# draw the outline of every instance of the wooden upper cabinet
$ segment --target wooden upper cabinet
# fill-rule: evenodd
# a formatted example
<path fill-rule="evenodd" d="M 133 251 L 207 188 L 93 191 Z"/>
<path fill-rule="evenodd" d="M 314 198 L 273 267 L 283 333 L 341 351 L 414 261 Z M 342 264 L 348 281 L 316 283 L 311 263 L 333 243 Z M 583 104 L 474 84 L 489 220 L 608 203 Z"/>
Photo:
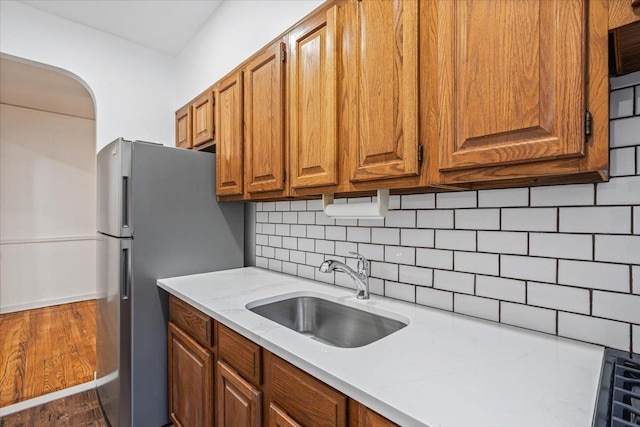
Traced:
<path fill-rule="evenodd" d="M 609 29 L 614 29 L 631 23 L 640 21 L 640 0 L 609 0 Z"/>
<path fill-rule="evenodd" d="M 243 178 L 244 174 L 243 163 L 243 72 L 235 72 L 219 81 L 215 86 L 214 95 L 217 100 L 215 120 L 217 132 L 216 153 L 216 190 L 217 196 L 241 196 L 243 192 Z"/>
<path fill-rule="evenodd" d="M 208 89 L 192 103 L 192 118 L 193 146 L 196 147 L 204 144 L 214 139 L 213 106 L 214 102 L 213 89 Z"/>
<path fill-rule="evenodd" d="M 290 59 L 289 64 L 289 78 L 290 98 L 289 109 L 291 188 L 303 188 L 337 184 L 338 174 L 337 116 L 338 112 L 337 99 L 337 70 L 338 44 L 336 39 L 337 23 L 337 5 L 305 21 L 291 32 L 289 36 Z"/>
<path fill-rule="evenodd" d="M 176 111 L 175 129 L 176 137 L 176 147 L 190 149 L 192 148 L 192 124 L 191 105 L 187 105 Z"/>
<path fill-rule="evenodd" d="M 351 182 L 418 175 L 419 171 L 418 154 L 418 121 L 419 117 L 418 94 L 418 14 L 419 2 L 415 0 L 351 0 L 347 28 L 353 38 L 353 50 L 350 54 L 355 56 L 355 69 L 349 76 L 356 91 L 354 98 L 357 111 L 354 117 L 355 136 L 349 140 Z"/>
<path fill-rule="evenodd" d="M 213 355 L 208 350 L 201 346 L 173 323 L 169 323 L 168 334 L 168 355 L 169 367 L 168 371 L 169 399 L 169 411 L 171 420 L 177 426 L 200 426 L 207 427 L 213 426 Z"/>
<path fill-rule="evenodd" d="M 245 166 L 245 185 L 247 193 L 257 193 L 280 190 L 284 190 L 285 176 L 284 127 L 284 62 L 286 58 L 286 48 L 284 43 L 278 41 L 249 60 L 245 69 Z"/>
<path fill-rule="evenodd" d="M 221 427 L 261 427 L 262 392 L 243 379 L 241 376 L 222 361 L 218 361 L 217 368 L 217 425 Z M 188 424 L 195 426 L 200 424 Z"/>
<path fill-rule="evenodd" d="M 529 0 L 507 1 L 481 0 L 440 0 L 436 3 L 437 71 L 437 80 L 427 84 L 437 84 L 439 118 L 438 141 L 429 141 L 440 146 L 439 171 L 446 171 L 495 165 L 501 165 L 583 155 L 585 142 L 586 76 L 586 0 Z"/>

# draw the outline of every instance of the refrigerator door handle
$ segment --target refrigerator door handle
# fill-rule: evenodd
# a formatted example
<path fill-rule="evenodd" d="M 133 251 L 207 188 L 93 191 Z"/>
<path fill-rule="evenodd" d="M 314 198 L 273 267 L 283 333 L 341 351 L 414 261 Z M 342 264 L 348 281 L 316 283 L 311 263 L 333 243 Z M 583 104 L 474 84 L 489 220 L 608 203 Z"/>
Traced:
<path fill-rule="evenodd" d="M 129 293 L 131 282 L 131 257 L 129 248 L 126 247 L 121 249 L 121 271 L 122 273 L 120 290 L 121 288 L 121 300 L 129 300 Z"/>
<path fill-rule="evenodd" d="M 129 176 L 122 176 L 122 203 L 121 224 L 122 228 L 129 228 L 129 207 L 130 205 L 129 200 L 130 196 L 129 191 Z"/>

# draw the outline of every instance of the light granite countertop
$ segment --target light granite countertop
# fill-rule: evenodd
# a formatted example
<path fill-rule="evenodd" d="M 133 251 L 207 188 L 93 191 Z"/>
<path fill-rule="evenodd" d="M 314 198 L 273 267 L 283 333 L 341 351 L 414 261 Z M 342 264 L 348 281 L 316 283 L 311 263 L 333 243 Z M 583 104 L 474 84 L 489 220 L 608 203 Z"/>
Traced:
<path fill-rule="evenodd" d="M 603 353 L 602 347 L 477 319 L 374 295 L 369 301 L 356 300 L 354 290 L 330 285 L 253 267 L 158 280 L 158 286 L 298 367 L 402 426 L 455 427 L 587 427 L 591 425 Z M 245 306 L 257 300 L 279 300 L 283 294 L 316 294 L 340 303 L 407 321 L 408 326 L 374 343 L 358 348 L 338 348 L 311 339 L 249 311 Z"/>

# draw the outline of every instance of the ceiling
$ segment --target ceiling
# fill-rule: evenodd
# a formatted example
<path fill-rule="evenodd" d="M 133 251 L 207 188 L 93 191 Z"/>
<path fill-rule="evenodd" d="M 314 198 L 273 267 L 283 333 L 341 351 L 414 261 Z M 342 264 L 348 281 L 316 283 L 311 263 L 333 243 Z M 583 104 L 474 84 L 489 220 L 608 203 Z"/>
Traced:
<path fill-rule="evenodd" d="M 0 58 L 0 103 L 89 119 L 95 119 L 94 103 L 92 97 L 84 86 L 72 78 L 62 73 L 32 65 L 3 58 Z"/>
<path fill-rule="evenodd" d="M 58 16 L 171 55 L 176 56 L 224 0 L 93 0 L 89 1 L 75 0 L 21 0 L 26 4 Z"/>

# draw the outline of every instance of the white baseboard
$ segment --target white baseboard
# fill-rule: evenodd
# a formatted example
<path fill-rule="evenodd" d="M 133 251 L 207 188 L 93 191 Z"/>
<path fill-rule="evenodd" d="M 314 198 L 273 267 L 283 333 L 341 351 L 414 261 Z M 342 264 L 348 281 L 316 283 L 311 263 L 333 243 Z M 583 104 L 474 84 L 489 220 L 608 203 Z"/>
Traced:
<path fill-rule="evenodd" d="M 3 314 L 32 309 L 46 307 L 63 304 L 76 302 L 93 299 L 96 299 L 97 293 L 90 293 L 88 294 L 78 295 L 66 297 L 37 301 L 7 306 L 0 306 L 0 314 Z"/>
<path fill-rule="evenodd" d="M 11 405 L 0 408 L 0 418 L 18 412 L 56 400 L 62 398 L 76 394 L 85 391 L 96 388 L 96 382 L 93 380 L 78 385 L 43 395 Z"/>

